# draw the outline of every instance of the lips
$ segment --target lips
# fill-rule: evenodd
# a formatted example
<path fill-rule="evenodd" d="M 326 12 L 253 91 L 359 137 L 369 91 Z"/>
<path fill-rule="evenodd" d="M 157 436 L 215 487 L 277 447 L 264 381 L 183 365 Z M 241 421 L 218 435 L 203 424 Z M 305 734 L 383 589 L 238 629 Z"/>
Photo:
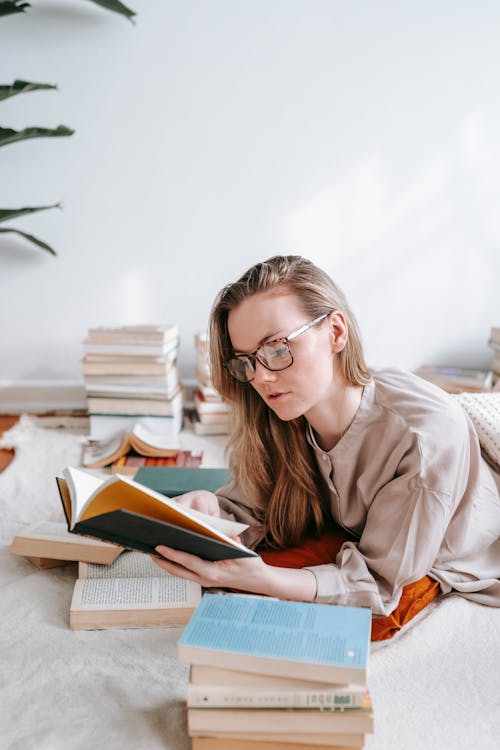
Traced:
<path fill-rule="evenodd" d="M 279 392 L 275 393 L 267 394 L 266 398 L 271 401 L 275 401 L 287 395 L 287 392 Z"/>

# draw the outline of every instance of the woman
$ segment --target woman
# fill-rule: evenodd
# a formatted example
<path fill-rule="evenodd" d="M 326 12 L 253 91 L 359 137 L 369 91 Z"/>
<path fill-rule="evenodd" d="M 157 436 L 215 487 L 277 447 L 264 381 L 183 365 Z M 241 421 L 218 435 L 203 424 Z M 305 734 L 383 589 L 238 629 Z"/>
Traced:
<path fill-rule="evenodd" d="M 452 397 L 416 376 L 396 369 L 370 372 L 365 364 L 356 322 L 343 296 L 327 274 L 300 256 L 276 256 L 249 269 L 237 282 L 222 289 L 212 309 L 210 327 L 212 383 L 232 408 L 233 428 L 228 447 L 233 482 L 217 493 L 195 492 L 184 495 L 179 501 L 214 515 L 231 515 L 250 524 L 241 541 L 260 552 L 260 557 L 212 562 L 162 546 L 156 549 L 165 559 L 157 563 L 168 571 L 207 586 L 225 587 L 289 599 L 371 607 L 374 616 L 372 638 L 388 638 L 438 594 L 454 591 L 482 603 L 500 606 L 500 501 L 495 479 L 481 456 L 479 443 L 471 422 Z"/>

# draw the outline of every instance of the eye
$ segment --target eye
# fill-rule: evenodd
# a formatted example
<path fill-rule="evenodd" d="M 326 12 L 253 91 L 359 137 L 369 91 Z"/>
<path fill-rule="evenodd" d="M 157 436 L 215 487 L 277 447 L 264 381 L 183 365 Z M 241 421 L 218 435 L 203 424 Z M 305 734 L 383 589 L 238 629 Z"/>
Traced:
<path fill-rule="evenodd" d="M 272 362 L 280 361 L 284 358 L 289 356 L 289 352 L 287 346 L 281 341 L 275 341 L 264 345 L 261 349 L 261 356 L 265 360 L 268 365 Z"/>
<path fill-rule="evenodd" d="M 270 345 L 269 348 L 269 355 L 274 359 L 280 358 L 284 356 L 288 356 L 288 349 L 284 343 L 280 341 Z"/>

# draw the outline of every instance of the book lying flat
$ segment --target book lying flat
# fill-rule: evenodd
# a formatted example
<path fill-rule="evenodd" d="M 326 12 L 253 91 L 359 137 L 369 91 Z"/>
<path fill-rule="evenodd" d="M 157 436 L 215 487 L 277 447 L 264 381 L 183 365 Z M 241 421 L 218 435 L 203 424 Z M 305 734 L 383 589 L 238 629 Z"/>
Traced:
<path fill-rule="evenodd" d="M 136 424 L 144 426 L 147 432 L 156 434 L 160 433 L 166 438 L 176 438 L 182 426 L 182 414 L 180 412 L 172 416 L 156 416 L 111 414 L 89 413 L 90 431 L 89 442 L 108 442 L 113 439 L 115 439 L 118 434 L 122 435 L 128 432 L 131 432 Z"/>
<path fill-rule="evenodd" d="M 82 359 L 82 369 L 84 377 L 91 376 L 125 376 L 129 375 L 137 377 L 146 376 L 165 376 L 170 368 L 176 367 L 177 355 L 177 348 L 160 356 L 153 356 L 147 357 L 143 356 L 107 354 L 86 354 Z"/>
<path fill-rule="evenodd" d="M 12 554 L 19 555 L 29 558 L 36 565 L 42 568 L 53 567 L 65 561 L 83 561 L 104 564 L 111 564 L 121 553 L 124 548 L 103 541 L 77 536 L 68 532 L 66 525 L 62 523 L 43 521 L 28 526 L 18 531 L 11 544 L 9 550 Z"/>
<path fill-rule="evenodd" d="M 176 395 L 169 399 L 124 398 L 100 397 L 91 397 L 87 398 L 87 406 L 89 413 L 94 414 L 137 415 L 150 415 L 171 416 L 182 412 L 182 392 L 178 391 Z"/>
<path fill-rule="evenodd" d="M 229 482 L 231 475 L 229 469 L 203 467 L 195 468 L 187 467 L 148 467 L 140 468 L 135 477 L 136 482 L 170 497 L 174 497 L 193 490 L 206 490 L 214 492 L 221 487 Z"/>
<path fill-rule="evenodd" d="M 129 430 L 112 436 L 106 440 L 89 440 L 84 447 L 82 464 L 90 468 L 97 468 L 104 467 L 112 463 L 132 450 L 141 455 L 148 457 L 171 457 L 175 458 L 187 452 L 172 447 L 172 436 L 154 431 L 145 425 L 138 422 Z M 202 452 L 198 450 L 197 454 L 201 463 Z"/>
<path fill-rule="evenodd" d="M 238 737 L 216 735 L 218 736 L 208 736 L 192 737 L 192 750 L 320 750 L 324 748 L 330 750 L 350 750 L 361 749 L 364 745 L 364 735 L 337 735 L 328 735 L 308 736 L 301 742 L 294 736 L 293 741 L 267 739 L 267 734 L 264 739 L 259 735 L 241 735 L 246 739 Z"/>
<path fill-rule="evenodd" d="M 290 689 L 293 685 L 294 689 L 305 690 L 327 689 L 347 686 L 335 683 L 327 684 L 320 682 L 306 679 L 307 675 L 303 675 L 299 678 L 280 677 L 273 675 L 245 672 L 233 669 L 195 664 L 191 664 L 189 675 L 190 685 L 215 685 L 222 687 L 234 688 L 236 692 L 241 687 L 245 688 L 280 691 Z M 350 686 L 363 694 L 365 689 L 362 685 Z"/>
<path fill-rule="evenodd" d="M 248 526 L 228 520 L 203 514 L 181 505 L 173 500 L 124 476 L 114 475 L 104 481 L 87 472 L 67 466 L 63 471 L 63 478 L 58 478 L 57 482 L 69 532 L 93 537 L 158 556 L 155 547 L 162 544 L 193 554 L 208 560 L 216 560 L 257 555 L 235 539 Z"/>
<path fill-rule="evenodd" d="M 320 682 L 366 684 L 367 666 L 371 628 L 371 610 L 367 608 L 349 607 L 302 602 L 282 601 L 258 596 L 231 594 L 213 594 L 207 593 L 188 624 L 178 644 L 179 660 L 193 664 L 222 667 L 234 670 L 301 679 L 307 674 L 308 679 Z"/>
<path fill-rule="evenodd" d="M 75 584 L 70 610 L 70 628 L 75 629 L 95 629 L 149 627 L 184 625 L 188 620 L 201 599 L 201 585 L 169 574 L 157 566 L 148 555 L 133 551 L 125 551 L 113 565 L 106 566 L 84 563 L 79 563 L 79 577 Z"/>
<path fill-rule="evenodd" d="M 160 325 L 141 324 L 137 325 L 129 325 L 118 327 L 111 327 L 101 326 L 90 328 L 83 343 L 85 344 L 102 343 L 106 344 L 111 343 L 120 343 L 144 345 L 147 344 L 160 344 L 178 338 L 178 326 L 175 324 L 166 324 Z"/>
<path fill-rule="evenodd" d="M 281 732 L 309 734 L 319 733 L 324 735 L 330 733 L 355 734 L 372 733 L 374 728 L 373 713 L 369 710 L 353 708 L 347 711 L 326 711 L 302 709 L 289 710 L 273 709 L 188 708 L 188 731 L 190 735 L 207 731 L 216 732 L 223 730 L 241 733 L 251 732 L 260 733 L 272 732 L 275 736 Z"/>
<path fill-rule="evenodd" d="M 424 379 L 429 381 L 449 392 L 454 393 L 458 393 L 464 391 L 487 391 L 491 389 L 492 383 L 492 374 L 490 370 L 449 366 L 423 365 L 416 370 L 416 374 Z"/>
<path fill-rule="evenodd" d="M 194 683 L 191 678 L 188 686 L 187 703 L 188 707 L 211 708 L 270 708 L 302 708 L 322 710 L 347 710 L 353 708 L 371 709 L 371 702 L 368 691 L 362 686 L 352 685 L 328 685 L 324 683 L 304 683 L 299 680 L 286 680 L 282 677 L 279 685 L 279 678 L 271 678 L 265 676 L 260 684 L 248 685 L 222 685 L 215 682 Z"/>

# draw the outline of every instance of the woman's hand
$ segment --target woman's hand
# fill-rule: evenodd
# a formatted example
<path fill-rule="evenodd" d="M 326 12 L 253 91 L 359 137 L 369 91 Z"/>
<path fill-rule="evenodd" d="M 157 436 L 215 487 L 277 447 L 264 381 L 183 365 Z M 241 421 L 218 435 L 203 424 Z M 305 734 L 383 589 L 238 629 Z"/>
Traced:
<path fill-rule="evenodd" d="M 317 589 L 316 578 L 312 570 L 281 568 L 268 565 L 259 557 L 250 557 L 222 560 L 215 562 L 204 560 L 191 554 L 160 545 L 156 549 L 163 559 L 153 557 L 154 562 L 171 574 L 199 583 L 203 587 L 222 587 L 281 598 L 302 601 L 314 601 Z"/>
<path fill-rule="evenodd" d="M 219 517 L 220 515 L 220 510 L 217 497 L 214 493 L 202 490 L 198 490 L 196 491 L 191 491 L 175 497 L 175 501 L 182 505 L 183 505 L 206 514 Z"/>

